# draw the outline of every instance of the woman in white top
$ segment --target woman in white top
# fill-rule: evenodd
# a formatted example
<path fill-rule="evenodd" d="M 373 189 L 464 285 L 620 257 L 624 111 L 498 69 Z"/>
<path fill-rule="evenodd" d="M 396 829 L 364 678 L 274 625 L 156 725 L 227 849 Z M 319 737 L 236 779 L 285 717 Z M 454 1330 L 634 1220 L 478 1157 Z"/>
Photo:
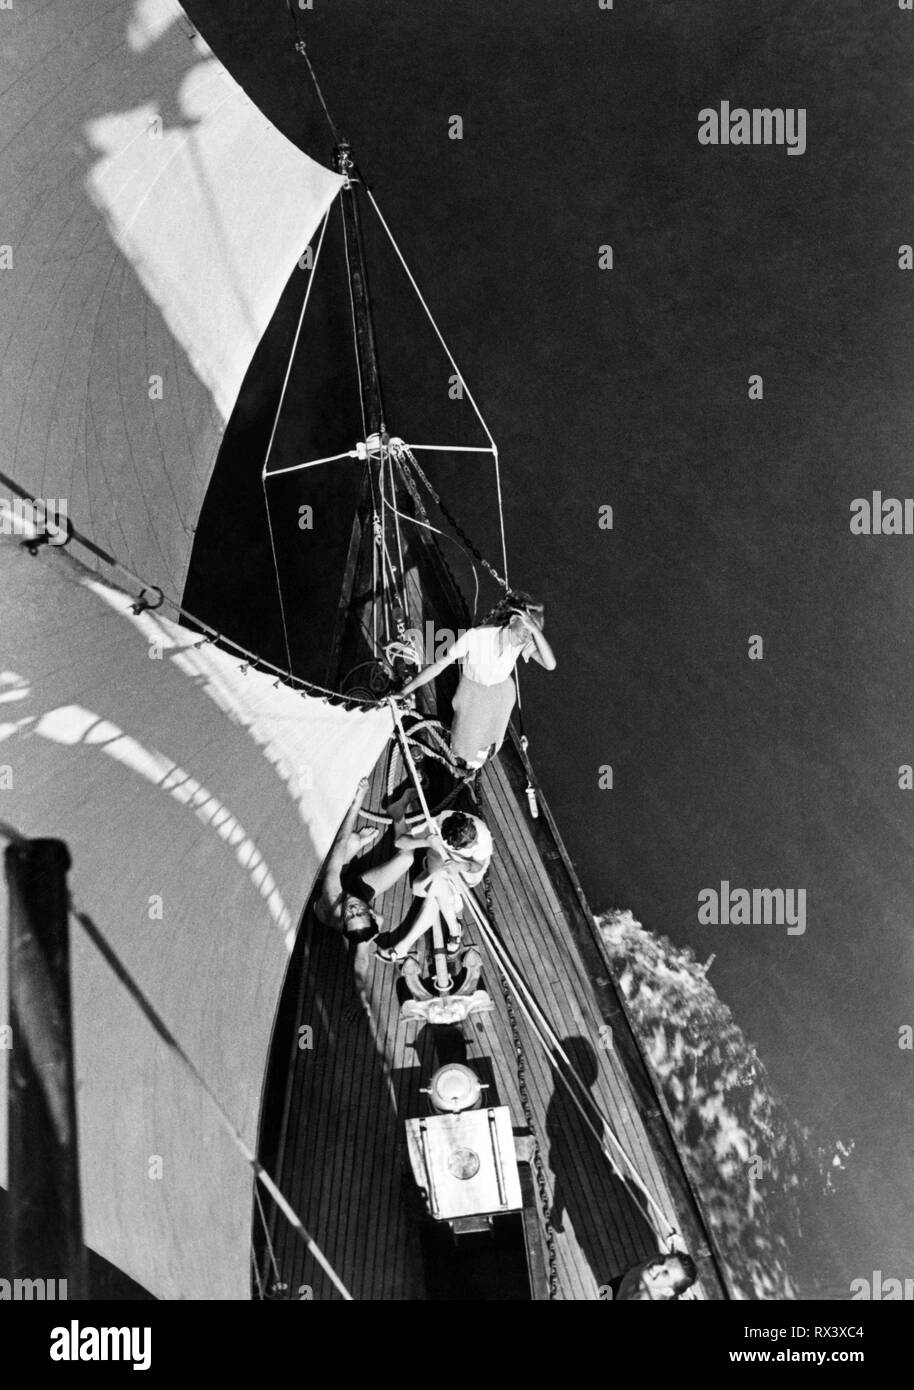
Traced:
<path fill-rule="evenodd" d="M 526 662 L 531 657 L 548 670 L 555 670 L 556 659 L 543 634 L 544 610 L 522 591 L 509 591 L 480 626 L 471 629 L 455 641 L 443 657 L 423 669 L 404 686 L 401 694 L 406 696 L 435 678 L 454 661 L 461 661 L 460 681 L 453 701 L 452 750 L 455 756 L 473 769 L 483 765 L 493 746 L 496 754 L 502 745 L 516 697 L 513 675 L 517 659 L 522 655 Z"/>

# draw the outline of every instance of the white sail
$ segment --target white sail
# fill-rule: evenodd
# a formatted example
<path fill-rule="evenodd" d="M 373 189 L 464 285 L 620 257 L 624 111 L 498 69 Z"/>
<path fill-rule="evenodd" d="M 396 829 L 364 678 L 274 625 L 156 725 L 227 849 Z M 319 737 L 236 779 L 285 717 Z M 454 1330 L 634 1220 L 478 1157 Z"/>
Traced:
<path fill-rule="evenodd" d="M 64 502 L 74 525 L 143 577 L 181 598 L 196 524 L 221 437 L 252 356 L 284 286 L 340 185 L 340 178 L 299 151 L 267 121 L 195 33 L 175 0 L 18 0 L 0 18 L 0 470 L 35 496 Z"/>
<path fill-rule="evenodd" d="M 61 837 L 72 853 L 71 890 L 77 909 L 90 917 L 177 1039 L 251 1147 L 256 1148 L 260 1100 L 273 1020 L 301 910 L 358 781 L 376 762 L 392 730 L 387 710 L 348 711 L 283 687 L 156 613 L 131 614 L 130 597 L 50 547 L 33 559 L 13 538 L 0 536 L 0 817 L 30 837 Z M 83 931 L 73 924 L 72 979 L 82 1181 L 86 1242 L 160 1298 L 249 1298 L 252 1174 L 202 1091 L 159 1037 Z M 0 1161 L 6 1161 L 5 1052 L 0 1049 Z M 6 930 L 6 892 L 0 887 L 0 922 Z M 0 940 L 0 975 L 5 971 L 7 943 Z M 305 1050 L 301 1065 L 320 1064 Z"/>

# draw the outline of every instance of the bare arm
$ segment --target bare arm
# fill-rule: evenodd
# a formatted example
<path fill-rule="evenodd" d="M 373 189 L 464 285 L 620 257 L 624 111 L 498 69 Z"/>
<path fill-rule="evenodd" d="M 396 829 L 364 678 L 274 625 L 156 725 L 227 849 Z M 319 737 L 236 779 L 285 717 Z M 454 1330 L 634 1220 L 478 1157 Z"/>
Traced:
<path fill-rule="evenodd" d="M 456 641 L 444 656 L 427 666 L 409 681 L 405 685 L 399 693 L 403 696 L 407 696 L 434 679 L 452 664 L 462 652 Z"/>
<path fill-rule="evenodd" d="M 361 1014 L 370 1012 L 368 988 L 368 976 L 372 951 L 370 943 L 362 942 L 356 945 L 353 952 L 352 962 L 354 981 L 357 997 L 344 1009 L 343 1020 L 348 1027 L 356 1022 Z"/>
<path fill-rule="evenodd" d="M 343 823 L 334 842 L 328 861 L 326 876 L 338 878 L 348 859 L 349 838 L 352 834 L 367 793 L 369 783 L 367 778 L 361 778 L 357 790 Z"/>
<path fill-rule="evenodd" d="M 444 847 L 439 837 L 426 832 L 418 834 L 414 833 L 408 833 L 401 836 L 395 841 L 395 849 L 406 852 L 416 852 L 422 849 L 426 849 L 434 846 L 444 852 Z"/>
<path fill-rule="evenodd" d="M 531 656 L 547 670 L 551 671 L 555 669 L 557 664 L 555 656 L 551 647 L 538 625 L 525 614 L 520 617 L 522 623 L 529 633 L 534 643 L 534 650 Z"/>

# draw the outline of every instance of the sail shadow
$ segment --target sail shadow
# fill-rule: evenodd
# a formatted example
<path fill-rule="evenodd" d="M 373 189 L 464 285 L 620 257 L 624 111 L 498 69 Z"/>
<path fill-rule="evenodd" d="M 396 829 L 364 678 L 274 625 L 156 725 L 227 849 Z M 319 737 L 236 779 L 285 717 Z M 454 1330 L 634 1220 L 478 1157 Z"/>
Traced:
<path fill-rule="evenodd" d="M 613 1170 L 598 1139 L 584 1123 L 563 1082 L 557 1079 L 546 1115 L 545 1129 L 548 1142 L 548 1163 L 554 1178 L 551 1224 L 559 1235 L 569 1225 L 599 1287 L 604 1288 L 629 1268 L 658 1252 L 657 1233 L 643 1212 L 644 1196 Z M 562 1048 L 589 1093 L 597 1083 L 599 1073 L 598 1058 L 590 1042 L 582 1036 L 562 1038 Z M 578 1096 L 580 1091 L 562 1061 L 562 1072 Z"/>

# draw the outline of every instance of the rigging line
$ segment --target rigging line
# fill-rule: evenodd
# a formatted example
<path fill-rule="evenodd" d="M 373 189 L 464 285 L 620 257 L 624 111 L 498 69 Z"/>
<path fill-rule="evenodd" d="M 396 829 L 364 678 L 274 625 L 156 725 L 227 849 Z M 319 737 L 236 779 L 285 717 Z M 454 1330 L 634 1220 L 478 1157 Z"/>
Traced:
<path fill-rule="evenodd" d="M 263 1285 L 257 1264 L 253 1248 L 251 1248 L 250 1253 L 252 1267 L 258 1290 L 258 1298 L 263 1302 L 265 1298 Z"/>
<path fill-rule="evenodd" d="M 161 606 L 167 606 L 180 620 L 184 619 L 205 635 L 207 641 L 219 644 L 233 656 L 243 658 L 246 663 L 282 679 L 288 677 L 293 686 L 300 688 L 300 693 L 313 693 L 321 698 L 347 703 L 351 702 L 374 708 L 380 707 L 384 701 L 357 696 L 348 696 L 341 700 L 339 692 L 296 676 L 264 658 L 261 654 L 250 650 L 202 620 L 160 587 L 141 577 L 126 564 L 97 545 L 74 527 L 71 536 L 71 544 L 77 544 L 87 549 L 111 569 L 117 570 L 142 592 L 155 591 L 161 595 Z M 0 481 L 14 490 L 16 494 L 34 505 L 36 498 L 0 472 Z M 86 574 L 92 575 L 92 571 L 80 560 L 73 560 Z M 125 598 L 131 597 L 119 583 L 118 588 Z"/>
<path fill-rule="evenodd" d="M 387 529 L 386 512 L 396 513 L 396 508 L 393 503 L 387 500 L 388 479 L 385 469 L 385 462 L 389 457 L 389 452 L 382 441 L 380 448 L 379 478 L 382 509 L 380 523 L 380 545 L 382 553 L 382 563 L 390 573 L 390 587 L 395 600 L 405 616 L 406 608 L 405 573 L 403 566 L 402 548 L 400 541 L 399 528 L 395 520 L 394 527 L 397 540 L 400 565 L 399 578 L 387 544 Z M 390 621 L 393 605 L 385 589 L 384 601 L 385 635 L 385 645 L 392 640 Z M 393 475 L 391 469 L 389 484 L 393 489 Z"/>
<path fill-rule="evenodd" d="M 479 579 L 478 572 L 471 557 L 463 545 L 457 540 L 429 522 L 396 511 L 396 515 L 403 521 L 408 522 L 432 531 L 443 539 L 447 540 L 461 550 L 471 568 L 474 578 L 474 600 L 473 609 L 475 614 L 479 597 Z"/>
<path fill-rule="evenodd" d="M 330 214 L 329 207 L 321 222 L 321 227 L 315 254 L 303 300 L 289 357 L 264 461 L 264 472 L 266 472 L 272 452 L 280 416 L 284 402 L 306 312 L 308 307 Z"/>
<path fill-rule="evenodd" d="M 503 503 L 498 448 L 472 393 L 466 382 L 422 293 L 386 221 L 370 188 L 366 186 L 365 192 L 438 339 L 463 388 L 470 403 L 489 441 L 495 462 L 496 481 L 504 573 L 507 581 L 508 571 Z"/>
<path fill-rule="evenodd" d="M 304 296 L 280 394 L 278 401 L 268 442 L 261 476 L 268 527 L 286 656 L 290 677 L 292 673 L 292 661 L 287 619 L 281 581 L 279 564 L 266 482 L 268 467 L 272 453 L 302 328 L 309 301 L 329 216 L 329 209 L 322 220 L 317 249 Z"/>
<path fill-rule="evenodd" d="M 383 442 L 381 446 L 380 466 L 378 472 L 381 504 L 380 521 L 380 539 L 382 566 L 382 571 L 385 576 L 383 583 L 384 589 L 383 601 L 385 641 L 391 641 L 389 619 L 389 608 L 390 602 L 386 585 L 386 571 L 385 564 L 389 565 L 386 541 L 386 518 L 387 498 L 386 494 L 387 486 L 383 460 Z M 395 584 L 395 577 L 391 574 L 391 585 Z"/>
<path fill-rule="evenodd" d="M 514 963 L 475 899 L 467 893 L 468 905 L 479 929 L 496 960 L 506 975 L 511 978 L 518 995 L 518 1002 L 526 1015 L 558 1078 L 563 1084 L 587 1126 L 614 1167 L 616 1163 L 607 1152 L 606 1138 L 612 1143 L 626 1164 L 635 1183 L 657 1215 L 668 1233 L 678 1234 L 678 1229 L 648 1189 L 632 1160 L 567 1055 L 545 1015 L 539 1006 Z M 572 1077 L 583 1095 L 587 1096 L 593 1112 L 604 1131 L 602 1136 L 569 1084 L 568 1076 Z M 555 1052 L 564 1061 L 568 1074 L 564 1074 L 555 1059 Z"/>
<path fill-rule="evenodd" d="M 366 194 L 429 321 L 448 360 L 452 366 L 488 439 L 493 452 L 498 451 L 493 437 L 472 394 L 414 277 L 391 230 L 386 221 L 371 190 L 366 186 Z"/>
<path fill-rule="evenodd" d="M 314 467 L 347 459 L 359 459 L 359 453 L 355 449 L 343 451 L 334 455 L 305 461 L 301 463 L 269 471 L 264 470 L 264 476 L 268 478 L 280 477 L 290 473 L 303 471 Z"/>
<path fill-rule="evenodd" d="M 259 1189 L 255 1183 L 254 1194 L 257 1207 L 263 1229 L 269 1257 L 273 1272 L 275 1283 L 280 1281 L 280 1272 L 270 1234 L 269 1227 L 264 1210 Z"/>
<path fill-rule="evenodd" d="M 292 676 L 292 660 L 287 621 L 281 583 L 277 552 L 265 479 L 262 479 L 262 483 L 267 517 L 270 544 L 279 601 L 280 615 L 289 676 Z"/>
<path fill-rule="evenodd" d="M 282 679 L 289 678 L 294 686 L 301 688 L 300 692 L 313 693 L 323 699 L 341 700 L 339 692 L 295 676 L 227 636 L 200 619 L 159 587 L 143 579 L 121 561 L 101 549 L 74 529 L 72 542 L 85 546 L 111 568 L 116 569 L 143 592 L 156 591 L 162 595 L 161 606 L 165 606 L 203 633 L 207 642 L 223 644 L 220 649 L 228 649 L 227 654 L 244 659 L 247 664 Z M 353 696 L 345 698 L 370 707 L 379 707 L 384 701 Z M 81 561 L 74 562 L 90 576 L 95 577 Z M 117 588 L 124 598 L 132 598 L 119 583 Z M 193 635 L 188 628 L 183 628 L 187 635 Z"/>
<path fill-rule="evenodd" d="M 397 598 L 400 594 L 400 587 L 398 583 L 395 565 L 391 559 L 386 539 L 382 537 L 382 560 L 390 574 L 390 589 Z M 389 599 L 387 599 L 384 612 L 385 620 L 385 644 L 393 640 L 390 624 L 390 619 L 392 606 Z"/>
<path fill-rule="evenodd" d="M 88 915 L 77 910 L 71 899 L 70 911 L 160 1038 L 176 1056 L 210 1101 L 224 1127 L 252 1170 L 257 1180 L 263 1185 L 313 1257 L 345 1301 L 353 1301 L 352 1296 L 270 1175 L 257 1158 L 211 1088 L 108 942 Z"/>
<path fill-rule="evenodd" d="M 676 1236 L 678 1231 L 662 1208 L 646 1187 L 633 1162 L 618 1139 L 565 1052 L 545 1016 L 540 1009 L 506 950 L 464 880 L 464 897 L 491 952 L 506 975 L 513 978 L 519 1004 L 526 1015 L 554 1070 L 611 1164 L 617 1167 L 606 1149 L 606 1136 L 612 1141 L 626 1163 L 635 1182 L 647 1201 L 658 1214 L 667 1232 Z M 437 834 L 403 728 L 401 716 L 393 698 L 388 698 L 401 749 L 419 798 L 426 825 L 430 833 Z M 600 1121 L 604 1134 L 600 1134 L 570 1084 L 569 1076 L 573 1077 L 582 1093 L 587 1095 L 594 1113 Z M 567 1076 L 558 1065 L 553 1054 L 553 1046 L 568 1068 Z M 542 1020 L 541 1026 L 530 1010 L 536 1010 Z M 550 1036 L 545 1038 L 543 1030 Z"/>
<path fill-rule="evenodd" d="M 406 447 L 411 450 L 452 453 L 457 452 L 478 453 L 491 454 L 493 449 L 489 446 L 468 446 L 407 443 Z"/>
<path fill-rule="evenodd" d="M 404 444 L 399 451 L 399 460 L 402 467 L 405 460 L 414 471 L 445 518 L 470 551 L 506 592 L 510 587 L 506 577 L 500 575 L 493 565 L 488 561 L 457 520 L 442 499 L 439 492 L 434 488 L 425 472 L 412 452 L 410 446 Z"/>
<path fill-rule="evenodd" d="M 379 593 L 385 589 L 386 579 L 383 569 L 383 555 L 381 559 L 380 576 L 378 562 L 380 546 L 378 509 L 379 505 L 375 478 L 369 462 L 366 460 L 363 476 L 367 481 L 371 504 L 372 546 L 372 603 L 371 607 L 372 627 L 372 650 L 377 658 L 380 648 L 378 638 L 378 621 Z M 380 601 L 382 616 L 384 609 L 383 592 Z M 365 620 L 361 619 L 363 630 L 367 632 Z"/>
<path fill-rule="evenodd" d="M 430 813 L 423 786 L 410 751 L 408 741 L 403 726 L 401 713 L 392 697 L 388 697 L 387 701 L 394 721 L 402 754 L 406 763 L 415 787 L 426 824 L 426 828 L 433 834 L 438 834 L 437 828 Z"/>
<path fill-rule="evenodd" d="M 519 992 L 519 1002 L 527 1015 L 554 1068 L 559 1072 L 552 1054 L 553 1049 L 565 1062 L 569 1075 L 574 1079 L 582 1094 L 586 1095 L 593 1111 L 606 1133 L 626 1161 L 637 1184 L 669 1229 L 674 1230 L 662 1208 L 653 1199 L 633 1163 L 563 1048 L 546 1016 L 540 1008 L 507 950 L 474 898 L 470 904 L 471 911 L 489 947 L 502 969 L 513 978 L 515 987 Z M 571 1091 L 565 1078 L 566 1088 L 604 1152 L 605 1144 L 581 1104 Z"/>
<path fill-rule="evenodd" d="M 404 561 L 401 532 L 399 522 L 400 515 L 397 505 L 396 481 L 394 471 L 392 454 L 388 446 L 382 446 L 382 468 L 385 456 L 388 468 L 391 500 L 390 508 L 394 516 L 394 522 L 400 570 L 400 598 L 404 619 L 408 619 L 406 584 L 406 571 Z"/>
<path fill-rule="evenodd" d="M 302 37 L 298 19 L 298 14 L 294 6 L 294 0 L 286 0 L 287 6 L 295 33 L 295 49 L 305 60 L 314 87 L 335 142 L 339 144 L 342 138 L 338 128 L 331 115 L 309 55 L 305 41 Z"/>
<path fill-rule="evenodd" d="M 373 542 L 372 547 L 372 596 L 376 595 L 378 591 L 378 562 L 377 545 Z M 378 653 L 378 633 L 377 612 L 378 606 L 376 600 L 372 602 L 372 651 Z"/>
<path fill-rule="evenodd" d="M 387 585 L 388 581 L 386 549 L 384 536 L 385 485 L 383 471 L 379 472 L 378 480 L 379 490 L 379 500 L 375 495 L 375 483 L 374 476 L 370 462 L 366 465 L 370 480 L 374 508 L 372 517 L 373 537 L 373 552 L 380 559 L 380 607 L 383 624 L 385 645 L 390 640 Z M 374 590 L 373 611 L 378 607 L 378 591 Z M 380 648 L 375 645 L 374 652 L 377 657 Z"/>

